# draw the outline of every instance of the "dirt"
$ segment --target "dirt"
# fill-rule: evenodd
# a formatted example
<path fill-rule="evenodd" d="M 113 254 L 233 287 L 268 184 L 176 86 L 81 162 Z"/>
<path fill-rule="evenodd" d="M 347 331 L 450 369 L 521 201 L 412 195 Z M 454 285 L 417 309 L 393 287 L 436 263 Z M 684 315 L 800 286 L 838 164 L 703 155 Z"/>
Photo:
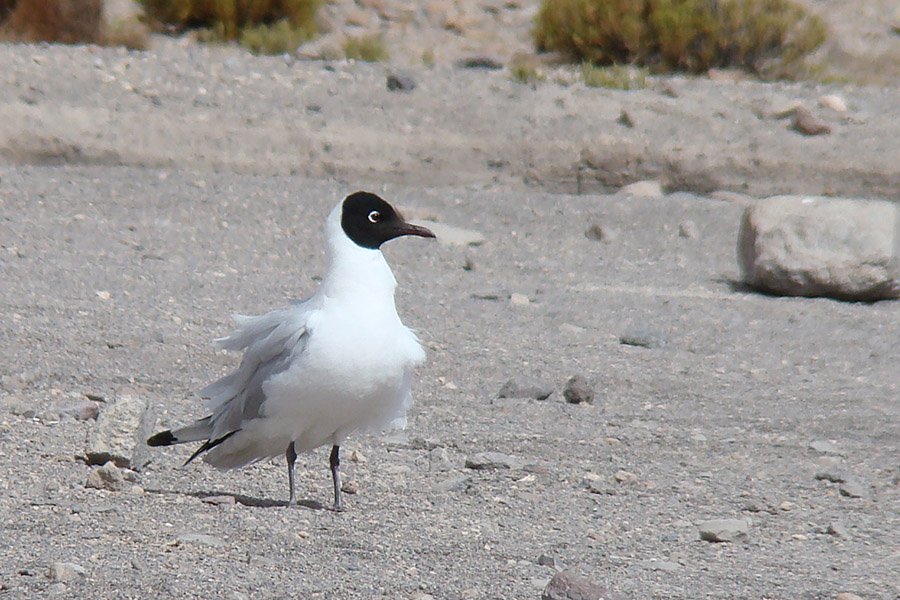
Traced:
<path fill-rule="evenodd" d="M 740 212 L 756 196 L 786 192 L 898 198 L 899 88 L 660 78 L 635 93 L 586 88 L 563 68 L 535 87 L 512 82 L 505 71 L 295 61 L 168 41 L 146 54 L 94 48 L 1 46 L 0 169 L 0 598 L 129 598 L 536 598 L 557 569 L 569 568 L 627 598 L 836 598 L 841 592 L 885 600 L 900 595 L 895 562 L 900 544 L 898 302 L 863 304 L 759 295 L 741 286 L 735 252 Z M 461 247 L 424 240 L 397 240 L 384 249 L 399 281 L 397 308 L 428 349 L 407 431 L 352 439 L 344 449 L 344 472 L 356 487 L 341 514 L 328 510 L 331 481 L 324 449 L 298 460 L 299 508 L 288 508 L 286 467 L 279 460 L 224 474 L 200 463 L 182 467 L 192 448 L 152 449 L 152 463 L 106 490 L 81 458 L 95 422 L 62 415 L 89 394 L 101 407 L 126 393 L 146 398 L 163 428 L 200 414 L 195 391 L 236 365 L 239 357 L 214 351 L 209 341 L 228 332 L 230 312 L 259 313 L 310 293 L 322 271 L 322 221 L 334 202 L 358 188 L 376 191 L 414 217 L 481 232 L 484 243 Z M 800 100 L 833 128 L 829 135 L 804 137 L 776 114 Z M 719 544 L 700 540 L 699 523 L 712 519 L 751 519 L 747 536 Z M 497 397 L 508 380 L 533 379 L 556 390 L 547 400 Z M 615 192 L 620 186 L 647 177 L 661 180 L 668 194 L 654 199 Z M 593 403 L 568 404 L 562 390 L 575 374 L 593 385 Z M 384 76 L 401 67 L 419 84 L 411 93 L 388 92 Z M 845 114 L 817 106 L 822 94 L 839 94 L 849 106 Z M 494 469 L 465 466 L 479 453 L 493 453 Z M 625 109 L 635 127 L 616 122 Z"/>

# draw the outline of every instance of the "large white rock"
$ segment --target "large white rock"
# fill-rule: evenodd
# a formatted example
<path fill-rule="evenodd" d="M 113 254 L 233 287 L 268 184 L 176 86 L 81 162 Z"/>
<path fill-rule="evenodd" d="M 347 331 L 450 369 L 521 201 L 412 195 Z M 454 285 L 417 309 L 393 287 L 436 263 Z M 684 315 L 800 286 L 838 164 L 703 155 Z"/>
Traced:
<path fill-rule="evenodd" d="M 118 467 L 139 470 L 150 461 L 145 440 L 152 432 L 156 422 L 153 412 L 149 409 L 147 400 L 133 395 L 123 394 L 103 408 L 89 437 L 88 444 L 85 454 L 90 464 L 105 464 L 110 461 Z"/>
<path fill-rule="evenodd" d="M 900 297 L 900 212 L 896 204 L 886 201 L 793 196 L 779 196 L 758 201 L 745 209 L 739 233 L 738 256 L 744 282 L 753 287 L 776 294 L 802 296 L 823 296 L 849 300 L 872 301 Z"/>

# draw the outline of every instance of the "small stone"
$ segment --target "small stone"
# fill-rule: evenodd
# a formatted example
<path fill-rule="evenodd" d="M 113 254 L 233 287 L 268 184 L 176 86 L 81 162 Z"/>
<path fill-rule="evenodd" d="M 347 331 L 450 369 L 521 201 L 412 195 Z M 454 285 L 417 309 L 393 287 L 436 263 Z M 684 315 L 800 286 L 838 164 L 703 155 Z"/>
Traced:
<path fill-rule="evenodd" d="M 89 400 L 82 400 L 69 404 L 67 404 L 57 408 L 60 415 L 69 417 L 79 421 L 96 420 L 100 412 L 100 405 L 96 402 Z"/>
<path fill-rule="evenodd" d="M 686 220 L 679 224 L 679 236 L 683 238 L 690 239 L 696 239 L 699 235 L 699 231 L 696 223 L 690 220 Z"/>
<path fill-rule="evenodd" d="M 504 64 L 500 60 L 486 55 L 478 55 L 474 56 L 468 57 L 462 59 L 456 63 L 458 67 L 462 68 L 471 69 L 500 70 L 504 68 Z"/>
<path fill-rule="evenodd" d="M 414 223 L 427 227 L 435 234 L 438 243 L 444 246 L 453 247 L 478 246 L 484 243 L 486 239 L 484 235 L 478 231 L 461 228 L 430 220 L 419 220 Z"/>
<path fill-rule="evenodd" d="M 614 473 L 613 478 L 619 483 L 631 483 L 637 480 L 637 476 L 630 472 L 623 470 L 619 470 Z"/>
<path fill-rule="evenodd" d="M 454 467 L 446 448 L 442 447 L 436 447 L 431 450 L 429 454 L 429 470 L 433 472 L 444 472 L 452 470 Z"/>
<path fill-rule="evenodd" d="M 575 375 L 568 380 L 564 389 L 564 395 L 565 399 L 568 403 L 575 404 L 585 403 L 592 404 L 594 400 L 594 388 L 584 376 L 580 375 Z"/>
<path fill-rule="evenodd" d="M 58 582 L 50 585 L 47 589 L 48 594 L 53 596 L 60 595 L 64 594 L 67 590 L 67 586 L 62 582 Z M 4 591 L 1 585 L 0 587 L 0 591 Z"/>
<path fill-rule="evenodd" d="M 617 122 L 621 125 L 628 128 L 634 128 L 635 124 L 630 115 L 627 111 L 623 109 L 618 117 Z"/>
<path fill-rule="evenodd" d="M 699 523 L 698 526 L 699 535 L 701 540 L 712 542 L 729 542 L 748 537 L 750 524 L 748 519 L 716 519 Z"/>
<path fill-rule="evenodd" d="M 830 134 L 832 130 L 830 126 L 816 116 L 807 108 L 800 106 L 794 111 L 793 120 L 791 126 L 794 130 L 804 135 L 811 136 Z"/>
<path fill-rule="evenodd" d="M 608 243 L 615 241 L 619 236 L 619 230 L 613 227 L 597 223 L 593 223 L 584 233 L 587 238 Z"/>
<path fill-rule="evenodd" d="M 835 595 L 835 600 L 863 600 L 863 598 L 856 594 L 848 592 L 842 592 Z"/>
<path fill-rule="evenodd" d="M 845 474 L 838 472 L 828 470 L 830 471 L 823 471 L 815 473 L 815 479 L 822 481 L 828 481 L 834 483 L 843 483 L 848 480 Z"/>
<path fill-rule="evenodd" d="M 546 382 L 522 378 L 514 378 L 509 380 L 503 385 L 498 393 L 498 398 L 528 398 L 538 400 L 546 400 L 554 391 L 554 387 Z"/>
<path fill-rule="evenodd" d="M 457 492 L 464 492 L 470 488 L 472 480 L 470 476 L 460 475 L 442 481 L 434 486 L 434 490 L 438 493 Z"/>
<path fill-rule="evenodd" d="M 343 480 L 341 487 L 341 491 L 350 495 L 354 495 L 358 493 L 359 489 L 358 483 L 354 480 Z"/>
<path fill-rule="evenodd" d="M 811 450 L 825 454 L 841 455 L 841 453 L 833 442 L 826 440 L 815 440 L 810 442 L 808 446 Z"/>
<path fill-rule="evenodd" d="M 556 574 L 545 587 L 542 593 L 541 600 L 616 600 L 619 596 L 613 595 L 605 588 L 595 582 L 576 574 L 571 571 L 565 570 Z"/>
<path fill-rule="evenodd" d="M 234 505 L 236 501 L 235 497 L 230 495 L 216 495 L 214 496 L 210 496 L 204 497 L 200 500 L 205 503 L 217 506 L 228 505 Z"/>
<path fill-rule="evenodd" d="M 789 501 L 784 501 L 779 504 L 779 508 L 781 511 L 788 512 L 797 508 L 797 504 Z"/>
<path fill-rule="evenodd" d="M 620 188 L 619 193 L 631 196 L 650 198 L 662 198 L 664 194 L 661 183 L 655 180 L 646 180 L 632 183 Z"/>
<path fill-rule="evenodd" d="M 552 567 L 556 568 L 556 561 L 554 557 L 545 554 L 541 554 L 537 560 L 537 564 L 541 566 Z"/>
<path fill-rule="evenodd" d="M 660 330 L 642 326 L 636 326 L 630 328 L 620 336 L 620 343 L 624 345 L 642 347 L 650 349 L 657 349 L 666 346 L 668 342 L 664 333 Z"/>
<path fill-rule="evenodd" d="M 367 457 L 361 452 L 357 450 L 353 450 L 349 453 L 348 457 L 350 461 L 362 464 L 367 463 L 368 461 Z"/>
<path fill-rule="evenodd" d="M 848 531 L 846 527 L 841 523 L 837 522 L 831 522 L 826 529 L 826 533 L 833 536 L 845 538 L 848 537 Z"/>
<path fill-rule="evenodd" d="M 819 106 L 832 110 L 839 113 L 843 113 L 847 111 L 847 106 L 844 100 L 839 96 L 831 94 L 822 96 L 819 100 Z"/>
<path fill-rule="evenodd" d="M 178 535 L 174 543 L 176 545 L 181 545 L 194 544 L 218 548 L 223 548 L 226 544 L 224 539 L 218 537 L 205 534 L 195 533 L 183 533 Z"/>
<path fill-rule="evenodd" d="M 106 301 L 110 299 L 112 297 L 111 296 L 110 292 L 103 290 L 95 292 L 99 299 Z"/>
<path fill-rule="evenodd" d="M 530 299 L 526 295 L 519 293 L 512 293 L 510 297 L 510 303 L 514 306 L 527 306 L 531 304 Z"/>
<path fill-rule="evenodd" d="M 48 576 L 53 582 L 64 582 L 82 579 L 86 577 L 87 573 L 83 566 L 69 562 L 55 562 L 50 566 Z"/>
<path fill-rule="evenodd" d="M 517 469 L 522 469 L 525 465 L 525 461 L 517 457 L 496 452 L 481 452 L 466 458 L 465 463 L 466 468 L 478 470 Z"/>
<path fill-rule="evenodd" d="M 853 481 L 847 481 L 840 485 L 839 489 L 840 495 L 851 498 L 868 498 L 868 492 L 863 484 Z"/>
<path fill-rule="evenodd" d="M 109 462 L 104 465 L 91 471 L 84 485 L 88 488 L 111 491 L 124 491 L 132 486 L 126 479 L 122 471 L 112 462 Z"/>
<path fill-rule="evenodd" d="M 415 89 L 417 84 L 413 78 L 407 75 L 398 73 L 391 73 L 387 75 L 386 85 L 388 90 L 395 91 L 409 92 Z"/>

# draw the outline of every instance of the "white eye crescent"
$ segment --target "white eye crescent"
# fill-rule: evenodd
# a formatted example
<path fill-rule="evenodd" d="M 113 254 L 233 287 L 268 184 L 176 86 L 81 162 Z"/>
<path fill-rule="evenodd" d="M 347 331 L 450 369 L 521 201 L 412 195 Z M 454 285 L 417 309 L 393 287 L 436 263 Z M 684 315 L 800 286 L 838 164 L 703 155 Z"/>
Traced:
<path fill-rule="evenodd" d="M 371 211 L 368 215 L 368 220 L 372 223 L 376 223 L 380 221 L 381 219 L 381 213 L 378 211 Z"/>

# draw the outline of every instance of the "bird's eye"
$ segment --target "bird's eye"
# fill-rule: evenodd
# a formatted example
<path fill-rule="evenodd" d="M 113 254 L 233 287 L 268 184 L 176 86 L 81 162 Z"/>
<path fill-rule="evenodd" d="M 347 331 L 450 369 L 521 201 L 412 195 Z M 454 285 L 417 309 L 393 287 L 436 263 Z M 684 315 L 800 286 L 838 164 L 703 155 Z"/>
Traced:
<path fill-rule="evenodd" d="M 381 213 L 378 211 L 371 211 L 368 215 L 368 220 L 372 223 L 376 223 L 380 221 L 381 219 Z"/>

